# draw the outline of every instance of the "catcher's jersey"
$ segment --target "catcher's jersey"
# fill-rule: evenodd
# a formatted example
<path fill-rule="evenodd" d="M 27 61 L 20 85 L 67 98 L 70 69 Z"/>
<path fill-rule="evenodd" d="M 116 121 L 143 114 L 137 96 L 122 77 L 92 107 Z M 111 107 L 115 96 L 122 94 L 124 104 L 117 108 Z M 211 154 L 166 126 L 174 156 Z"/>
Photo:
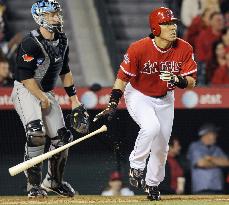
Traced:
<path fill-rule="evenodd" d="M 183 40 L 179 38 L 173 43 L 172 47 L 166 50 L 163 50 L 157 46 L 154 40 L 149 37 L 147 37 L 131 44 L 124 56 L 124 59 L 120 66 L 120 68 L 117 77 L 125 81 L 125 75 L 130 78 L 130 82 L 133 87 L 141 92 L 146 95 L 151 96 L 162 96 L 166 94 L 168 90 L 172 90 L 176 87 L 173 84 L 162 81 L 159 76 L 161 70 L 167 70 L 177 75 L 179 74 L 183 76 L 192 75 L 195 79 L 197 70 L 197 66 L 193 56 L 193 50 L 190 44 Z"/>
<path fill-rule="evenodd" d="M 51 41 L 43 38 L 39 30 L 34 30 L 29 33 L 23 40 L 21 44 L 19 45 L 16 59 L 17 67 L 14 74 L 15 79 L 20 82 L 27 79 L 34 78 L 39 84 L 41 89 L 45 92 L 51 91 L 55 86 L 58 76 L 70 72 L 68 63 L 69 61 L 68 55 L 69 53 L 68 41 L 66 35 L 63 33 L 56 33 L 54 40 Z"/>

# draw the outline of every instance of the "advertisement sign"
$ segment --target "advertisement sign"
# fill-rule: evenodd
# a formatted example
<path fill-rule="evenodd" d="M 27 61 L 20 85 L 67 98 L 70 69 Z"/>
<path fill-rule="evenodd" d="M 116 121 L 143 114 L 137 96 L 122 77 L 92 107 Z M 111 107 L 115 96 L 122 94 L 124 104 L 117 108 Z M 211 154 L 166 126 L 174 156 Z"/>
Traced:
<path fill-rule="evenodd" d="M 195 88 L 193 89 L 176 89 L 175 94 L 175 109 L 195 109 L 218 108 L 229 108 L 229 88 Z M 95 92 L 92 91 L 87 88 L 77 88 L 77 94 L 81 102 L 89 109 L 101 109 L 105 108 L 109 101 L 109 95 L 112 88 L 103 88 L 99 91 Z M 13 106 L 10 95 L 11 95 L 12 88 L 0 88 L 0 109 L 4 110 L 5 109 L 13 109 Z M 57 88 L 54 90 L 56 98 L 63 109 L 70 109 L 71 107 L 69 99 L 65 92 L 64 88 Z M 119 109 L 125 109 L 125 102 L 123 98 L 122 98 L 119 104 Z"/>

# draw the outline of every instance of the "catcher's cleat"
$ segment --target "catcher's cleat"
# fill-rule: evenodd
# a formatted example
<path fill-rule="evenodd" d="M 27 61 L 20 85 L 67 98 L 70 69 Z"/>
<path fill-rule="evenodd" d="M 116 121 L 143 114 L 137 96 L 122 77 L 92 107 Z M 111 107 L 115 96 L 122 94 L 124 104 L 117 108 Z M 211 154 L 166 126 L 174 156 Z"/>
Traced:
<path fill-rule="evenodd" d="M 158 201 L 161 200 L 159 188 L 158 190 L 158 186 L 150 186 L 146 185 L 145 187 L 145 191 L 148 195 L 147 198 L 152 201 L 154 200 Z"/>
<path fill-rule="evenodd" d="M 47 192 L 39 186 L 33 186 L 28 193 L 28 198 L 45 197 L 47 197 Z"/>
<path fill-rule="evenodd" d="M 142 188 L 140 187 L 144 188 L 144 184 L 145 184 L 143 177 L 144 173 L 143 174 L 143 170 L 131 168 L 129 170 L 129 181 L 131 185 L 137 188 Z"/>
<path fill-rule="evenodd" d="M 47 191 L 48 192 L 53 192 L 61 196 L 66 197 L 73 197 L 75 195 L 75 191 L 71 186 L 69 183 L 65 182 L 63 182 L 59 184 L 54 187 L 52 187 L 47 183 L 45 183 L 45 180 L 41 185 L 41 187 Z"/>

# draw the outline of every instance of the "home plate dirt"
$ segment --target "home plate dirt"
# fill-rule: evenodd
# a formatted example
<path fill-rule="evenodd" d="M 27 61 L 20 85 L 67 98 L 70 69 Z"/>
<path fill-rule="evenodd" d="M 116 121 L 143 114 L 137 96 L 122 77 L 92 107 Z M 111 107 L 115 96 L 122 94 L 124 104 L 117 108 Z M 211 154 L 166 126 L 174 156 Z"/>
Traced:
<path fill-rule="evenodd" d="M 39 205 L 76 205 L 85 204 L 106 205 L 104 204 L 111 205 L 117 204 L 130 205 L 134 204 L 137 205 L 147 205 L 151 204 L 156 205 L 197 205 L 199 204 L 204 205 L 208 205 L 229 204 L 229 195 L 215 195 L 211 196 L 207 195 L 186 195 L 178 196 L 180 195 L 168 196 L 162 196 L 162 200 L 157 202 L 153 201 L 148 201 L 145 196 L 121 197 L 106 197 L 98 196 L 82 195 L 80 196 L 76 196 L 73 198 L 63 198 L 55 196 L 50 196 L 46 198 L 32 199 L 28 199 L 27 197 L 17 196 L 0 196 L 0 204 L 9 205 L 28 205 L 26 204 Z"/>

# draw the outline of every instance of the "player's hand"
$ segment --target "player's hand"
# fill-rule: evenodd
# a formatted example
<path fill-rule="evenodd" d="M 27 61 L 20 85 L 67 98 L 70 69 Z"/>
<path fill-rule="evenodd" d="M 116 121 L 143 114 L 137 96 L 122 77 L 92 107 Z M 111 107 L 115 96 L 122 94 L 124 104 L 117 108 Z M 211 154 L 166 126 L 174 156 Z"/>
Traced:
<path fill-rule="evenodd" d="M 171 72 L 167 71 L 160 71 L 160 75 L 159 75 L 161 80 L 168 82 L 175 83 L 179 81 L 178 77 Z"/>
<path fill-rule="evenodd" d="M 41 101 L 40 104 L 41 104 L 41 108 L 43 109 L 47 109 L 51 106 L 51 102 L 47 96 L 45 96 L 39 101 Z"/>
<path fill-rule="evenodd" d="M 114 115 L 116 111 L 117 107 L 117 104 L 114 102 L 110 102 L 105 110 L 104 110 L 98 114 L 94 117 L 93 122 L 97 121 L 98 120 L 104 119 L 110 121 Z"/>

